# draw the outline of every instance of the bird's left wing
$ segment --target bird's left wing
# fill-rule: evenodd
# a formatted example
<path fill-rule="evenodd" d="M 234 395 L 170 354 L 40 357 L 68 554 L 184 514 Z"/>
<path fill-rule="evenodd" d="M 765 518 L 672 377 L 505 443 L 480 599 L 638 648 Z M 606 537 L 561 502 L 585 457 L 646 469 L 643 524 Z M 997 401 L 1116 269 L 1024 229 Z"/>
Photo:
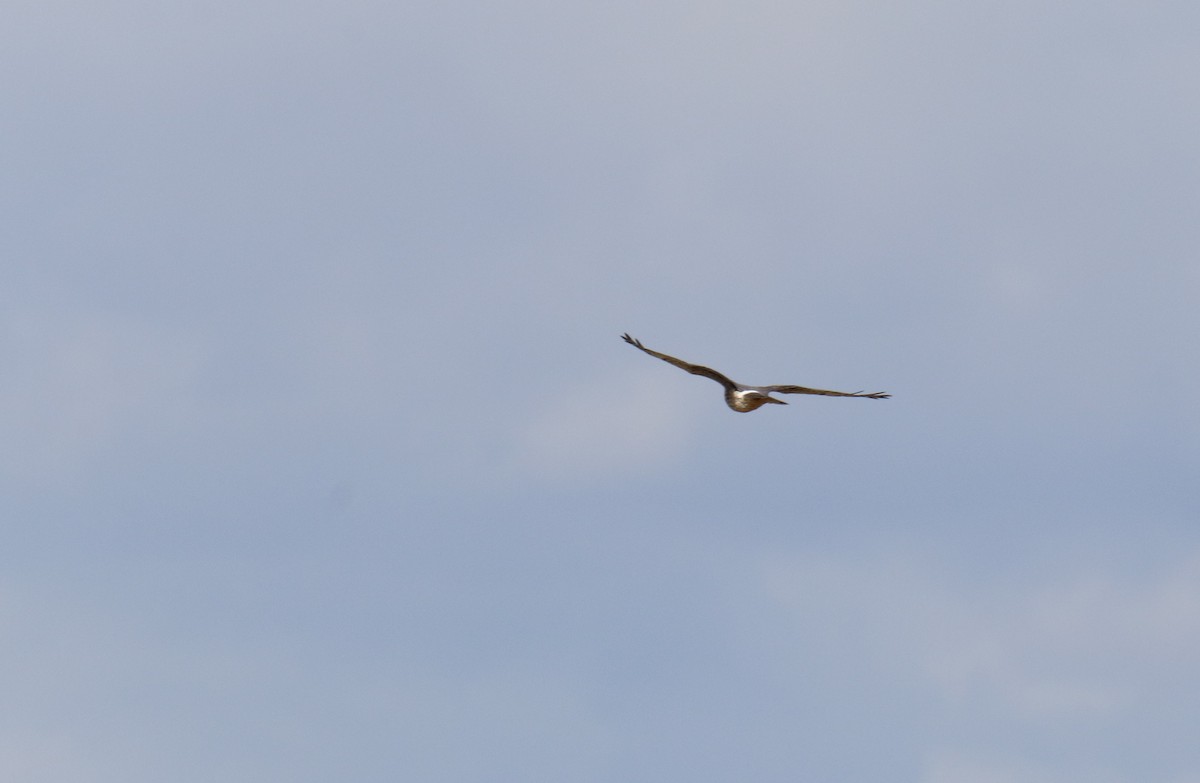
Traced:
<path fill-rule="evenodd" d="M 721 384 L 728 389 L 737 388 L 736 384 L 724 375 L 708 367 L 689 363 L 676 358 L 647 348 L 627 333 L 621 336 L 628 343 L 648 354 L 675 366 L 691 374 L 709 378 Z"/>
<path fill-rule="evenodd" d="M 858 397 L 874 399 L 885 399 L 890 398 L 890 394 L 882 392 L 866 393 L 862 391 L 851 393 L 811 388 L 793 385 L 777 385 L 773 386 L 755 387 L 765 391 L 787 394 L 802 394 L 847 397 Z"/>

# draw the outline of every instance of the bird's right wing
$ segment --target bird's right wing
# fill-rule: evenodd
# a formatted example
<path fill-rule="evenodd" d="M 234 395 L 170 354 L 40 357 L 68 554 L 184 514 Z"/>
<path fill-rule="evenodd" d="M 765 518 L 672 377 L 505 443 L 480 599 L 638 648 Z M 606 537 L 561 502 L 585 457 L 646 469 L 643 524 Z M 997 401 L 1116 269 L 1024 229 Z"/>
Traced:
<path fill-rule="evenodd" d="M 648 354 L 675 366 L 691 374 L 702 376 L 716 381 L 728 389 L 737 388 L 736 384 L 724 375 L 708 367 L 689 363 L 676 358 L 647 348 L 627 333 L 621 336 L 628 343 Z"/>
<path fill-rule="evenodd" d="M 773 386 L 757 387 L 765 391 L 787 394 L 802 394 L 847 397 L 858 397 L 876 399 L 885 399 L 890 398 L 890 394 L 882 392 L 866 393 L 861 391 L 852 393 L 818 389 L 792 385 L 777 385 Z"/>

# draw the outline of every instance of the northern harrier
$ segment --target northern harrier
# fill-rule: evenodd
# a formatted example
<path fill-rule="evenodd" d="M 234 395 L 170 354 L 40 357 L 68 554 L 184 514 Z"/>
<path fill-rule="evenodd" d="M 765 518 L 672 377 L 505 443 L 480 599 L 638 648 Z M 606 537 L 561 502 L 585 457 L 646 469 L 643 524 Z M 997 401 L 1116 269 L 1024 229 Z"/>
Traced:
<path fill-rule="evenodd" d="M 879 392 L 870 393 L 858 392 L 850 393 L 818 389 L 792 385 L 752 386 L 737 383 L 720 373 L 708 367 L 688 363 L 673 357 L 648 349 L 638 340 L 626 333 L 622 337 L 628 343 L 648 354 L 675 366 L 691 374 L 698 375 L 717 381 L 724 387 L 724 397 L 728 407 L 737 412 L 748 412 L 753 411 L 765 404 L 788 404 L 784 401 L 769 396 L 771 392 L 790 394 L 804 394 L 846 397 L 860 397 L 874 399 L 889 399 L 890 394 Z"/>

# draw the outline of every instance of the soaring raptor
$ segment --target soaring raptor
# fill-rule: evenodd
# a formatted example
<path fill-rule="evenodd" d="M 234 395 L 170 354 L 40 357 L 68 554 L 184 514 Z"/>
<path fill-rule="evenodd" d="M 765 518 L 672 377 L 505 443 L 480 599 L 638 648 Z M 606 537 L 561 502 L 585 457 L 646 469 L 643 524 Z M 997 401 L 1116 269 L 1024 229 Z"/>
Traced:
<path fill-rule="evenodd" d="M 879 392 L 870 393 L 858 392 L 851 393 L 818 389 L 792 385 L 752 386 L 741 384 L 733 381 L 724 375 L 708 367 L 688 363 L 676 358 L 648 349 L 638 340 L 627 333 L 621 336 L 628 343 L 648 354 L 695 375 L 699 375 L 713 380 L 723 385 L 725 402 L 735 412 L 748 412 L 753 411 L 765 404 L 788 404 L 784 401 L 771 397 L 770 392 L 789 394 L 804 394 L 846 397 L 860 397 L 874 399 L 889 399 L 890 394 Z"/>

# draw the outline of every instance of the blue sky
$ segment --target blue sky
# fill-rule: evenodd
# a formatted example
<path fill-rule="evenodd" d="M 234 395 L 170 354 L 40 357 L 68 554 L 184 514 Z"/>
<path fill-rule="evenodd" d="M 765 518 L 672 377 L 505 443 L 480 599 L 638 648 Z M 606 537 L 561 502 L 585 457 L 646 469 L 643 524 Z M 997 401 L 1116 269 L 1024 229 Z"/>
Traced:
<path fill-rule="evenodd" d="M 0 773 L 23 781 L 816 781 L 1195 783 L 1200 780 L 1200 534 L 1197 328 L 1200 324 L 1200 13 L 1187 3 L 534 2 L 80 3 L 14 3 L 0 34 L 4 286 L 0 287 Z M 802 397 L 743 416 L 725 409 L 717 385 L 652 360 L 619 341 L 626 330 L 651 346 L 750 382 L 891 391 L 888 402 Z"/>

